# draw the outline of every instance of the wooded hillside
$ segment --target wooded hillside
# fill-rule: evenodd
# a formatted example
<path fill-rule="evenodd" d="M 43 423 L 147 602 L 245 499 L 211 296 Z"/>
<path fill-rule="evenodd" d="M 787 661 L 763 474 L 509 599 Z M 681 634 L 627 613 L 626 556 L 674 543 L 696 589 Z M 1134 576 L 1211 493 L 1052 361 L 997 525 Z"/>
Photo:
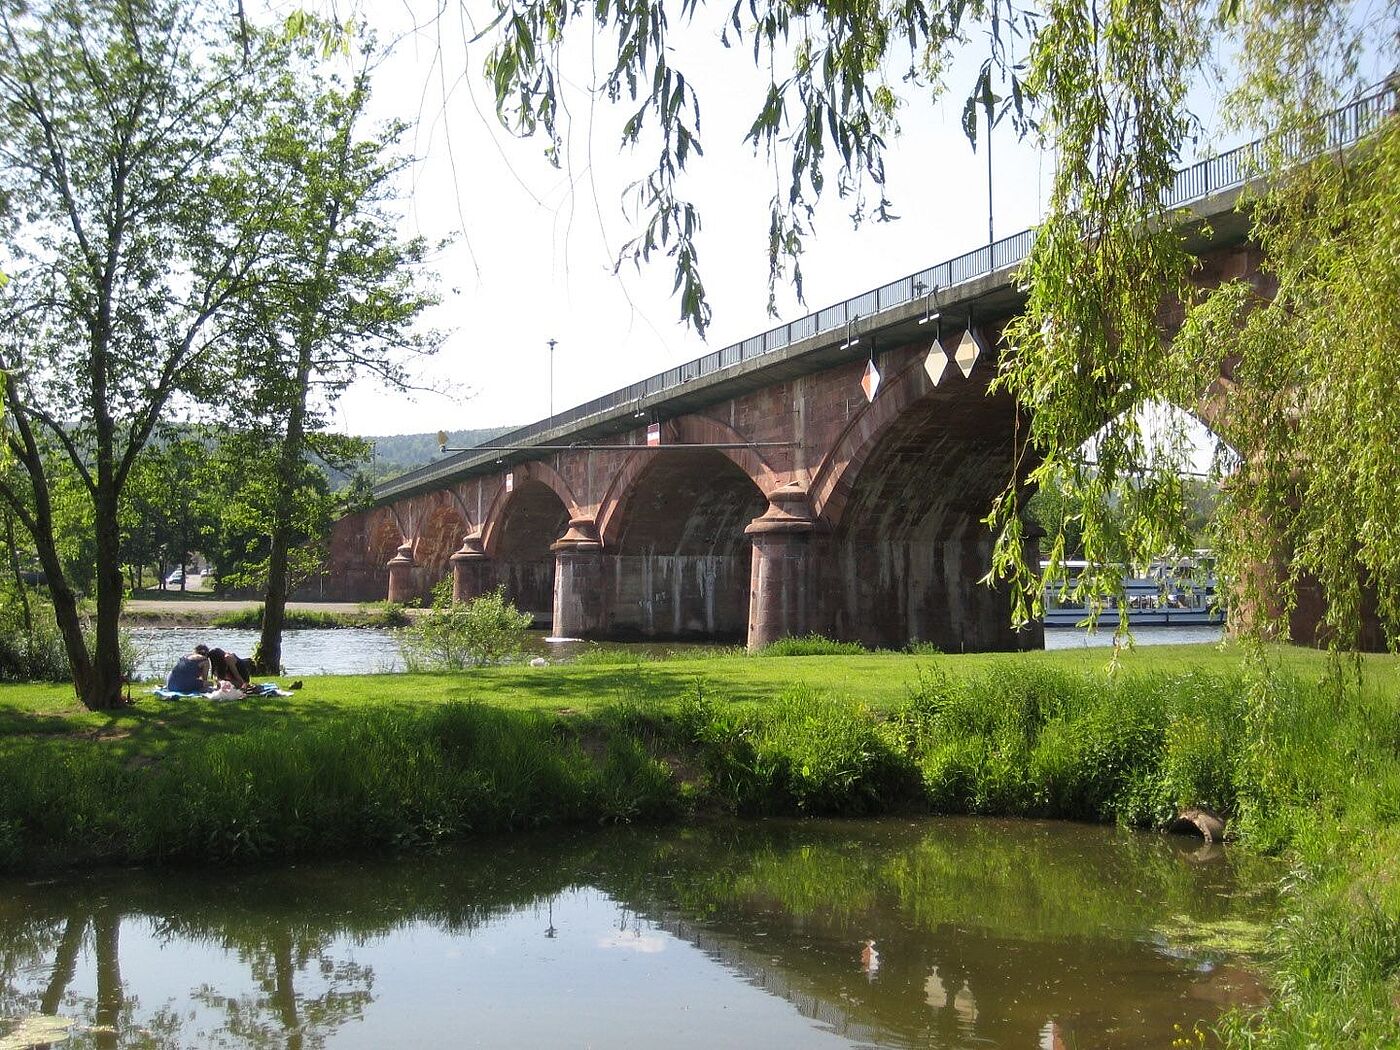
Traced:
<path fill-rule="evenodd" d="M 436 433 L 407 434 L 363 437 L 373 446 L 373 452 L 366 471 L 374 481 L 384 480 L 433 461 L 439 455 Z M 514 428 L 510 427 L 450 431 L 448 442 L 451 447 L 465 447 L 489 440 Z M 331 471 L 330 475 L 333 487 L 340 488 L 348 481 L 347 476 Z"/>

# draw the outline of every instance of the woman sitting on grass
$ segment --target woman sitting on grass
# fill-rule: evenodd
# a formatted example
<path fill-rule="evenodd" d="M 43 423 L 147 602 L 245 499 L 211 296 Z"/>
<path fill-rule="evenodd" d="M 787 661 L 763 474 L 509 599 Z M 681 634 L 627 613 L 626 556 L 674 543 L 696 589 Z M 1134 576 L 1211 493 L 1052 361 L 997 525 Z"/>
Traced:
<path fill-rule="evenodd" d="M 196 645 L 191 653 L 178 659 L 174 667 L 167 677 L 165 688 L 170 691 L 182 693 L 202 693 L 212 687 L 210 651 L 206 645 Z"/>
<path fill-rule="evenodd" d="M 234 687 L 245 690 L 252 684 L 250 680 L 252 671 L 251 661 L 232 652 L 217 648 L 207 650 L 214 674 L 217 678 L 229 681 Z"/>

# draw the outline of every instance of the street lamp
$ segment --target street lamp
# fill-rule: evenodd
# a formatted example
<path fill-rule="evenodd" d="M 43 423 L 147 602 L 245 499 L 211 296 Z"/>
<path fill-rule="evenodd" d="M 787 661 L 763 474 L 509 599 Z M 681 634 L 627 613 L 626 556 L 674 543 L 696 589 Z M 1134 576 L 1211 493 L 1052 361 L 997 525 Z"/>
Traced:
<path fill-rule="evenodd" d="M 994 113 L 994 107 L 1002 101 L 1002 97 L 992 92 L 990 65 L 985 65 L 978 86 L 987 126 L 986 139 L 987 173 L 988 239 L 989 246 L 995 243 L 993 219 L 993 180 L 992 135 L 997 118 Z M 971 118 L 975 123 L 975 115 Z"/>
<path fill-rule="evenodd" d="M 557 340 L 550 338 L 547 342 L 549 350 L 549 420 L 552 427 L 554 412 L 554 382 L 553 384 L 554 370 L 553 364 L 554 358 L 554 351 L 557 344 Z"/>

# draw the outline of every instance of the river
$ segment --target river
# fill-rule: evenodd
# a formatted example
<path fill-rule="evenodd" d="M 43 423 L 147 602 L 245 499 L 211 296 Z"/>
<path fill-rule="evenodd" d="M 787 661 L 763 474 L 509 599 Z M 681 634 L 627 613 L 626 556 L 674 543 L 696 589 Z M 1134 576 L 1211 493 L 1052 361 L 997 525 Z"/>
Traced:
<path fill-rule="evenodd" d="M 223 871 L 127 871 L 0 882 L 0 1047 L 50 1040 L 74 1047 L 373 1047 L 404 1046 L 569 1047 L 1041 1047 L 1047 1050 L 1163 1046 L 1232 1005 L 1260 1002 L 1261 986 L 1242 949 L 1254 942 L 1270 915 L 1272 871 L 1264 862 L 1199 843 L 1064 823 L 945 819 L 723 823 L 677 829 L 539 833 L 484 840 L 434 856 Z"/>
<path fill-rule="evenodd" d="M 364 674 L 400 671 L 403 665 L 393 631 L 381 629 L 323 629 L 288 630 L 284 636 L 284 664 L 287 675 L 336 674 Z M 143 679 L 163 678 L 178 657 L 190 651 L 195 644 L 217 645 L 246 656 L 258 641 L 256 630 L 209 627 L 157 627 L 137 626 L 127 631 L 138 653 L 138 676 Z M 1219 642 L 1223 633 L 1218 627 L 1143 627 L 1134 631 L 1137 645 L 1206 644 Z M 544 631 L 533 631 L 527 641 L 527 657 L 542 656 L 552 661 L 566 661 L 598 643 L 549 640 Z M 1090 634 L 1075 627 L 1046 630 L 1046 649 L 1111 645 L 1111 629 Z M 701 643 L 602 643 L 607 647 L 660 655 L 690 649 L 711 648 Z"/>

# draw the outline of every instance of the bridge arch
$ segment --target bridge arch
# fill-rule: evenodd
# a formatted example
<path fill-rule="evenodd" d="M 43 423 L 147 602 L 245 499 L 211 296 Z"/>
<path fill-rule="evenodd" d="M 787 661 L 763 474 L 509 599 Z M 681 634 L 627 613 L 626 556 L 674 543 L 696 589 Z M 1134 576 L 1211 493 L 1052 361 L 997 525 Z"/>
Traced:
<path fill-rule="evenodd" d="M 933 382 L 924 366 L 924 355 L 919 355 L 883 382 L 876 398 L 854 414 L 816 469 L 808 489 L 813 512 L 833 527 L 839 527 L 849 499 L 852 485 L 882 440 L 894 425 L 926 400 L 933 400 L 941 389 L 945 400 L 967 395 L 968 382 L 949 356 L 938 385 Z M 980 383 L 984 392 L 991 369 L 981 360 L 982 376 L 975 367 L 973 380 Z M 945 353 L 957 340 L 946 336 L 942 345 Z"/>
<path fill-rule="evenodd" d="M 768 506 L 764 491 L 742 462 L 752 468 L 761 458 L 725 456 L 730 450 L 700 449 L 637 455 L 628 474 L 626 488 L 612 495 L 603 535 L 603 549 L 608 564 L 607 622 L 612 635 L 673 638 L 694 637 L 741 640 L 747 630 L 751 545 L 744 529 Z"/>
<path fill-rule="evenodd" d="M 551 547 L 566 532 L 571 515 L 577 509 L 568 488 L 554 471 L 539 464 L 528 464 L 529 469 L 516 469 L 510 493 L 503 486 L 493 501 L 482 536 L 482 550 L 489 557 L 495 583 L 504 588 L 508 600 L 540 621 L 551 620 L 554 600 L 555 557 Z"/>
<path fill-rule="evenodd" d="M 837 636 L 883 647 L 900 647 L 915 641 L 930 642 L 952 652 L 1040 646 L 1035 632 L 1012 633 L 1007 594 L 979 583 L 990 567 L 992 537 L 982 518 L 1016 466 L 1017 407 L 1007 394 L 987 394 L 995 369 L 994 355 L 983 352 L 966 378 L 950 357 L 936 385 L 925 368 L 925 354 L 916 354 L 888 379 L 874 401 L 854 416 L 814 475 L 810 492 L 813 509 L 831 526 L 829 574 L 823 588 L 829 602 L 831 627 Z M 945 352 L 959 340 L 961 331 L 945 339 Z"/>
<path fill-rule="evenodd" d="M 568 482 L 549 465 L 541 462 L 530 462 L 514 467 L 510 473 L 511 481 L 509 489 L 503 480 L 496 492 L 484 516 L 480 526 L 483 548 L 489 556 L 495 557 L 502 540 L 502 530 L 507 517 L 520 513 L 519 508 L 511 509 L 524 492 L 527 501 L 541 498 L 540 488 L 547 489 L 565 509 L 565 522 L 580 515 L 579 504 Z M 561 529 L 551 540 L 557 539 L 565 530 Z"/>
<path fill-rule="evenodd" d="M 366 562 L 372 571 L 381 571 L 404 541 L 401 524 L 390 506 L 381 506 L 370 511 L 365 529 Z"/>
<path fill-rule="evenodd" d="M 623 519 L 622 511 L 639 480 L 651 470 L 656 460 L 681 455 L 673 451 L 658 453 L 639 445 L 637 452 L 629 454 L 622 467 L 612 479 L 599 502 L 597 521 L 598 534 L 606 549 L 617 542 Z M 668 445 L 741 444 L 749 441 L 745 436 L 724 422 L 702 415 L 686 415 L 666 424 Z M 763 492 L 771 491 L 785 479 L 757 449 L 745 446 L 709 450 L 727 459 L 750 479 Z"/>
<path fill-rule="evenodd" d="M 449 558 L 460 546 L 463 536 L 472 526 L 464 510 L 450 492 L 435 493 L 436 497 L 424 510 L 419 522 L 417 535 L 414 539 L 414 560 L 423 575 L 422 583 L 425 596 L 449 571 Z"/>

